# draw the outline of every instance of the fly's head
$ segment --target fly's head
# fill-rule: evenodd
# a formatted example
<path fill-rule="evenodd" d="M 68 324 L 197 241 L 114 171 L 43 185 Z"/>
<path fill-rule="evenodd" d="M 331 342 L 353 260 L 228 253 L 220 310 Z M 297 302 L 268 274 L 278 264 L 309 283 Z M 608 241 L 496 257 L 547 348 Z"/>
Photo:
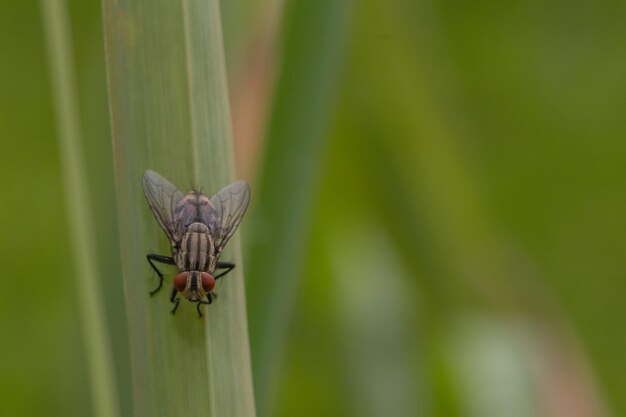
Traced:
<path fill-rule="evenodd" d="M 192 302 L 197 302 L 202 300 L 215 287 L 215 278 L 209 273 L 202 271 L 186 271 L 178 274 L 174 279 L 173 284 L 177 291 L 181 293 L 188 300 Z"/>

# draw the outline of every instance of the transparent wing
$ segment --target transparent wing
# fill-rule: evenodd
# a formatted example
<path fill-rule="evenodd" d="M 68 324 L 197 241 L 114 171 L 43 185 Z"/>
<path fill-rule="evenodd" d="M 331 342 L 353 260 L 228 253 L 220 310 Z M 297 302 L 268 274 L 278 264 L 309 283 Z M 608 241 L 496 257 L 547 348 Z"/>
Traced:
<path fill-rule="evenodd" d="M 175 186 L 154 171 L 148 170 L 144 172 L 143 181 L 143 188 L 145 196 L 158 222 L 165 232 L 172 243 L 176 243 L 180 241 L 182 237 L 182 232 L 180 222 L 176 219 L 174 210 L 178 202 L 183 198 L 183 194 L 177 190 Z"/>
<path fill-rule="evenodd" d="M 232 236 L 236 230 L 247 208 L 250 197 L 249 185 L 244 181 L 237 181 L 223 188 L 217 193 L 210 198 L 210 204 L 202 212 L 203 221 L 207 224 L 214 239 L 215 245 L 217 252 L 221 252 L 227 242 Z"/>

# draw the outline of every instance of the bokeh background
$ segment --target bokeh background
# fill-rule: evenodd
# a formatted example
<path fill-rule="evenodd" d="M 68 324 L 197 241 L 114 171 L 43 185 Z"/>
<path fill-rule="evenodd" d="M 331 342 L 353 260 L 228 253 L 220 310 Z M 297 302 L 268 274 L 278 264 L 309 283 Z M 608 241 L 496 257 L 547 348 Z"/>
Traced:
<path fill-rule="evenodd" d="M 626 248 L 626 3 L 614 1 L 474 2 L 404 0 L 374 1 L 241 0 L 221 2 L 239 176 L 251 181 L 254 199 L 243 225 L 251 343 L 259 416 L 626 416 L 625 252 Z M 89 415 L 91 405 L 70 242 L 45 45 L 39 2 L 0 0 L 0 209 L 2 290 L 0 294 L 0 402 L 3 416 Z M 112 332 L 125 333 L 110 145 L 100 2 L 72 0 L 69 7 L 92 205 L 95 214 L 103 296 Z M 123 408 L 129 411 L 128 353 L 119 337 L 113 347 Z"/>

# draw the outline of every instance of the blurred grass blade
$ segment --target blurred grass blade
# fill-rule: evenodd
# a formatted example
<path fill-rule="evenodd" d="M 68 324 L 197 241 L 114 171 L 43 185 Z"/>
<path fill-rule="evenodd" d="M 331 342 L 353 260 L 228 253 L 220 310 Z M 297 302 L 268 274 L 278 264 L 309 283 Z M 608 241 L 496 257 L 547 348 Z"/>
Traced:
<path fill-rule="evenodd" d="M 233 169 L 230 119 L 218 2 L 214 0 L 190 0 L 159 2 L 148 0 L 103 0 L 107 66 L 123 270 L 130 339 L 135 416 L 229 416 L 246 417 L 255 415 L 251 378 L 243 277 L 238 237 L 233 238 L 222 256 L 224 260 L 232 260 L 239 266 L 217 285 L 219 299 L 205 310 L 205 317 L 199 320 L 194 305 L 183 300 L 175 316 L 170 314 L 167 279 L 163 290 L 150 298 L 147 293 L 158 284 L 144 257 L 149 252 L 168 254 L 171 248 L 144 200 L 140 182 L 144 170 L 150 168 L 160 173 L 183 191 L 201 186 L 206 193 L 214 192 L 232 180 Z M 169 277 L 174 269 L 165 269 Z"/>
<path fill-rule="evenodd" d="M 450 379 L 458 394 L 462 409 L 467 411 L 468 415 L 495 417 L 504 415 L 512 417 L 527 417 L 541 415 L 545 406 L 538 398 L 541 394 L 541 383 L 538 388 L 535 380 L 539 359 L 536 355 L 541 342 L 535 338 L 534 325 L 520 316 L 506 317 L 491 317 L 464 311 L 459 320 L 448 332 L 445 337 L 442 351 L 450 364 L 451 374 Z M 567 378 L 569 383 L 573 383 L 574 379 L 572 375 Z M 542 383 L 546 385 L 549 376 Z M 546 415 L 560 415 L 551 412 Z M 592 415 L 584 412 L 579 415 Z M 572 403 L 577 400 L 569 399 Z"/>
<path fill-rule="evenodd" d="M 258 409 L 261 415 L 273 415 L 271 405 L 278 362 L 282 356 L 286 331 L 292 313 L 299 282 L 309 228 L 310 209 L 315 194 L 320 158 L 324 148 L 323 137 L 330 118 L 330 109 L 341 65 L 349 10 L 352 2 L 325 0 L 311 2 L 295 0 L 287 3 L 285 40 L 283 62 L 270 123 L 266 152 L 257 197 L 256 223 L 252 229 L 250 268 L 255 275 L 249 282 L 249 294 L 254 295 L 250 302 L 251 338 Z"/>
<path fill-rule="evenodd" d="M 82 325 L 90 371 L 92 398 L 95 416 L 108 417 L 119 415 L 115 378 L 103 305 L 100 294 L 95 236 L 86 178 L 85 157 L 81 147 L 79 114 L 74 72 L 74 64 L 66 6 L 64 0 L 42 0 L 41 5 L 46 37 L 53 92 L 57 114 L 58 135 L 62 170 L 65 183 L 65 196 L 75 263 L 75 273 L 81 311 L 80 321 Z"/>
<path fill-rule="evenodd" d="M 429 415 L 429 401 L 423 390 L 415 389 L 423 378 L 420 373 L 425 367 L 419 347 L 420 336 L 414 338 L 416 327 L 410 317 L 415 316 L 417 300 L 411 292 L 410 278 L 385 231 L 377 225 L 375 219 L 355 215 L 348 224 L 329 229 L 327 236 L 328 256 L 331 262 L 334 287 L 331 295 L 337 315 L 345 375 L 345 381 L 350 387 L 346 403 L 354 410 L 352 414 L 362 417 L 374 417 L 390 415 L 390 406 L 395 417 Z M 384 276 L 384 285 L 380 284 Z"/>

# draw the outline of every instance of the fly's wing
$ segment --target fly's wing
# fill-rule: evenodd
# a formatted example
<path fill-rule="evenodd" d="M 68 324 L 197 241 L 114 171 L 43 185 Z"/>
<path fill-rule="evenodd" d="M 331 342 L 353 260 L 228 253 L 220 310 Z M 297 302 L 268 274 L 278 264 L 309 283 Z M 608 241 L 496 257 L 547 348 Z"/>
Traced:
<path fill-rule="evenodd" d="M 203 221 L 208 225 L 211 234 L 214 240 L 216 251 L 221 252 L 224 247 L 236 230 L 245 212 L 249 202 L 250 196 L 249 185 L 244 181 L 237 181 L 225 187 L 210 198 L 210 203 L 207 208 L 202 210 Z"/>
<path fill-rule="evenodd" d="M 177 204 L 183 198 L 183 194 L 177 190 L 175 186 L 154 171 L 148 170 L 144 172 L 143 181 L 143 188 L 145 196 L 158 222 L 165 232 L 172 243 L 176 243 L 180 241 L 182 237 L 181 222 L 177 219 L 174 211 Z"/>

